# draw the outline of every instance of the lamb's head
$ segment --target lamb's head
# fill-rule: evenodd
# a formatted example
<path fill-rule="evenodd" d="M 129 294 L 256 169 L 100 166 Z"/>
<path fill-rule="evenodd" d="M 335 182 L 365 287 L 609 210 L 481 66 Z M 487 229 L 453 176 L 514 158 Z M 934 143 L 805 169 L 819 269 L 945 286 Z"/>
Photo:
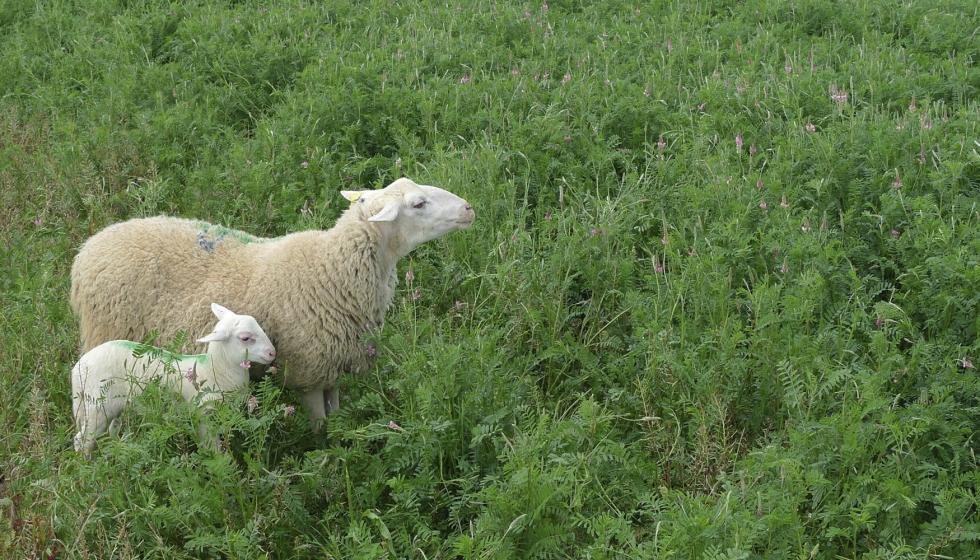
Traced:
<path fill-rule="evenodd" d="M 471 226 L 475 217 L 473 207 L 465 200 L 445 190 L 433 186 L 419 185 L 406 178 L 400 178 L 383 189 L 362 191 L 342 191 L 343 196 L 359 207 L 360 215 L 377 224 L 388 224 L 392 233 L 396 235 L 398 241 L 399 259 L 420 244 L 454 231 L 465 230 Z"/>
<path fill-rule="evenodd" d="M 270 363 L 275 359 L 276 353 L 274 346 L 266 334 L 253 317 L 246 315 L 239 315 L 216 303 L 212 303 L 211 308 L 218 320 L 213 332 L 204 338 L 198 339 L 199 343 L 209 343 L 208 353 L 238 365 L 246 360 L 264 364 Z"/>

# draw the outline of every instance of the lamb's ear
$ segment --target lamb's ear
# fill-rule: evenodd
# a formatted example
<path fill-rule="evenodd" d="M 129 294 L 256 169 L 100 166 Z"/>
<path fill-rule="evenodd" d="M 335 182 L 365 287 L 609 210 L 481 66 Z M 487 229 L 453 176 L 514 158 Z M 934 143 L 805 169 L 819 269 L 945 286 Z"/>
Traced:
<path fill-rule="evenodd" d="M 221 320 L 228 316 L 235 314 L 228 309 L 214 302 L 211 304 L 211 308 L 215 316 L 220 320 Z"/>
<path fill-rule="evenodd" d="M 342 190 L 341 193 L 347 200 L 353 203 L 360 199 L 364 192 L 365 191 L 350 191 Z"/>
<path fill-rule="evenodd" d="M 378 212 L 367 220 L 370 221 L 394 221 L 398 215 L 400 204 L 398 201 L 390 201 Z"/>
<path fill-rule="evenodd" d="M 227 330 L 221 331 L 215 331 L 203 338 L 197 340 L 197 342 L 202 343 L 207 343 L 215 341 L 223 341 L 227 340 L 231 336 L 231 332 Z"/>

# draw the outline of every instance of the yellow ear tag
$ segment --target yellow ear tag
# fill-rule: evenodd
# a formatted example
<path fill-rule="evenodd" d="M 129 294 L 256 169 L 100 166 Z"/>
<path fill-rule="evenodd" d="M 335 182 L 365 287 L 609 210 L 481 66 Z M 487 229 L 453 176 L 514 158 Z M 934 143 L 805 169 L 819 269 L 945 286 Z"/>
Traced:
<path fill-rule="evenodd" d="M 359 200 L 363 193 L 359 192 L 355 192 L 350 195 L 349 199 L 351 203 L 352 206 Z"/>

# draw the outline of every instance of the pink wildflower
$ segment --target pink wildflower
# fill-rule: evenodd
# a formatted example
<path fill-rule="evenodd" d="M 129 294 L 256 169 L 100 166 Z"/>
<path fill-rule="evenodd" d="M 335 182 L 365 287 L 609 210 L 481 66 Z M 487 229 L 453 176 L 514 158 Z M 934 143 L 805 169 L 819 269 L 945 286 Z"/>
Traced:
<path fill-rule="evenodd" d="M 914 113 L 916 111 L 917 107 L 916 107 L 914 98 L 913 96 L 911 103 L 909 107 L 909 111 Z"/>
<path fill-rule="evenodd" d="M 743 145 L 743 141 L 740 132 L 738 132 L 735 139 L 737 150 L 740 154 Z"/>
<path fill-rule="evenodd" d="M 461 77 L 460 82 L 464 84 L 469 82 L 469 78 L 468 75 L 465 75 Z"/>
<path fill-rule="evenodd" d="M 808 218 L 805 218 L 804 222 L 801 229 L 805 233 L 809 232 L 811 229 L 810 224 Z"/>
<path fill-rule="evenodd" d="M 662 150 L 666 148 L 668 146 L 667 145 L 663 137 L 661 136 L 658 140 L 657 145 L 658 149 Z"/>
<path fill-rule="evenodd" d="M 276 366 L 272 365 L 274 366 L 269 366 L 266 371 L 268 372 L 266 373 L 273 375 L 277 373 L 277 369 Z"/>
<path fill-rule="evenodd" d="M 455 309 L 458 311 L 462 309 L 465 305 L 466 304 L 462 302 L 457 300 L 454 305 Z"/>
<path fill-rule="evenodd" d="M 414 280 L 415 276 L 413 270 L 410 268 L 406 273 L 405 275 L 406 281 L 410 282 Z"/>
<path fill-rule="evenodd" d="M 964 357 L 960 359 L 962 363 L 962 367 L 965 368 L 970 369 L 968 368 L 973 368 L 973 365 L 971 361 Z"/>
<path fill-rule="evenodd" d="M 788 265 L 786 260 L 785 259 L 780 270 L 781 274 L 787 274 L 789 269 L 788 270 Z"/>
<path fill-rule="evenodd" d="M 543 3 L 541 7 L 542 11 L 546 11 L 548 10 L 548 6 L 547 3 Z"/>
<path fill-rule="evenodd" d="M 668 236 L 668 234 L 665 230 L 662 240 L 662 244 L 664 245 L 668 245 L 669 241 Z"/>
<path fill-rule="evenodd" d="M 258 406 L 258 402 L 255 396 L 251 396 L 247 404 L 248 409 L 250 413 L 254 411 L 257 407 Z"/>
<path fill-rule="evenodd" d="M 768 210 L 767 209 L 767 205 L 764 199 L 760 202 L 759 207 L 764 211 Z"/>
<path fill-rule="evenodd" d="M 562 80 L 562 84 L 564 84 L 568 83 L 571 79 L 571 77 L 570 73 L 566 73 L 563 78 Z"/>
<path fill-rule="evenodd" d="M 306 161 L 305 161 L 301 163 L 301 167 L 304 169 L 307 169 L 309 165 L 310 164 Z"/>
<path fill-rule="evenodd" d="M 377 352 L 373 345 L 369 343 L 368 342 L 365 346 L 365 350 L 369 357 L 370 356 L 375 356 Z"/>
<path fill-rule="evenodd" d="M 404 429 L 393 421 L 389 421 L 389 428 L 393 430 L 402 430 Z"/>
<path fill-rule="evenodd" d="M 758 189 L 761 189 L 763 186 L 763 182 L 761 179 L 757 181 L 757 185 L 756 185 Z"/>
<path fill-rule="evenodd" d="M 896 238 L 900 237 L 901 233 L 897 230 L 892 230 L 890 234 L 892 236 L 890 237 Z"/>
<path fill-rule="evenodd" d="M 656 273 L 661 273 L 665 270 L 664 269 L 663 265 L 660 263 L 658 258 L 654 257 L 654 269 Z"/>
<path fill-rule="evenodd" d="M 295 407 L 293 406 L 286 406 L 284 410 L 284 414 L 285 416 L 289 416 L 295 413 Z"/>
<path fill-rule="evenodd" d="M 896 179 L 893 183 L 893 188 L 900 188 L 904 185 L 901 181 L 900 176 L 897 171 L 896 174 Z"/>
<path fill-rule="evenodd" d="M 876 326 L 881 327 L 883 324 L 883 320 L 881 316 L 878 316 L 876 320 Z"/>
<path fill-rule="evenodd" d="M 805 127 L 806 131 L 811 133 L 815 132 L 815 126 L 810 122 L 808 122 Z"/>
<path fill-rule="evenodd" d="M 595 229 L 591 229 L 591 230 L 589 233 L 590 236 L 594 236 L 598 234 L 598 231 Z"/>
<path fill-rule="evenodd" d="M 191 383 L 195 383 L 197 379 L 197 375 L 195 370 L 193 369 L 195 368 L 188 368 L 188 369 L 185 376 L 187 380 L 191 382 Z"/>
<path fill-rule="evenodd" d="M 544 220 L 552 220 L 552 216 L 550 212 L 551 211 L 546 212 L 546 213 L 544 217 Z"/>
<path fill-rule="evenodd" d="M 790 206 L 789 205 L 785 196 L 783 194 L 780 205 L 783 208 L 787 208 Z"/>
<path fill-rule="evenodd" d="M 413 292 L 412 297 L 413 301 L 419 299 L 421 295 L 421 290 L 419 289 L 417 289 Z"/>
<path fill-rule="evenodd" d="M 42 218 L 40 215 L 33 220 L 34 225 L 36 226 L 40 226 L 42 223 Z"/>
<path fill-rule="evenodd" d="M 251 365 L 250 361 L 246 359 L 239 365 L 244 369 L 250 369 Z"/>

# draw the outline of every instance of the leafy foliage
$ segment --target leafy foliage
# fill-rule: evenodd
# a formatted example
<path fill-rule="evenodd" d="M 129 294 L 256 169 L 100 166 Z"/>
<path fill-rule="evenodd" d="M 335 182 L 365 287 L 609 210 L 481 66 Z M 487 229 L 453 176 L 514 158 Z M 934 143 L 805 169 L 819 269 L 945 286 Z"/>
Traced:
<path fill-rule="evenodd" d="M 979 359 L 980 245 L 980 77 L 977 9 L 964 0 L 923 3 L 796 1 L 630 3 L 559 0 L 546 4 L 400 2 L 310 3 L 9 0 L 0 14 L 0 557 L 458 558 L 970 558 L 980 549 L 976 434 L 980 432 L 980 386 L 972 362 Z M 151 387 L 124 412 L 121 436 L 105 438 L 91 464 L 73 453 L 69 369 L 77 358 L 77 327 L 68 304 L 70 262 L 79 245 L 100 228 L 131 217 L 170 212 L 266 236 L 329 226 L 344 207 L 339 189 L 378 187 L 402 175 L 447 188 L 472 202 L 479 216 L 472 229 L 425 244 L 404 260 L 395 304 L 372 342 L 380 356 L 371 374 L 341 379 L 342 409 L 316 434 L 279 375 L 264 379 L 216 407 L 209 417 L 226 442 L 220 455 L 197 445 L 198 409 Z"/>

